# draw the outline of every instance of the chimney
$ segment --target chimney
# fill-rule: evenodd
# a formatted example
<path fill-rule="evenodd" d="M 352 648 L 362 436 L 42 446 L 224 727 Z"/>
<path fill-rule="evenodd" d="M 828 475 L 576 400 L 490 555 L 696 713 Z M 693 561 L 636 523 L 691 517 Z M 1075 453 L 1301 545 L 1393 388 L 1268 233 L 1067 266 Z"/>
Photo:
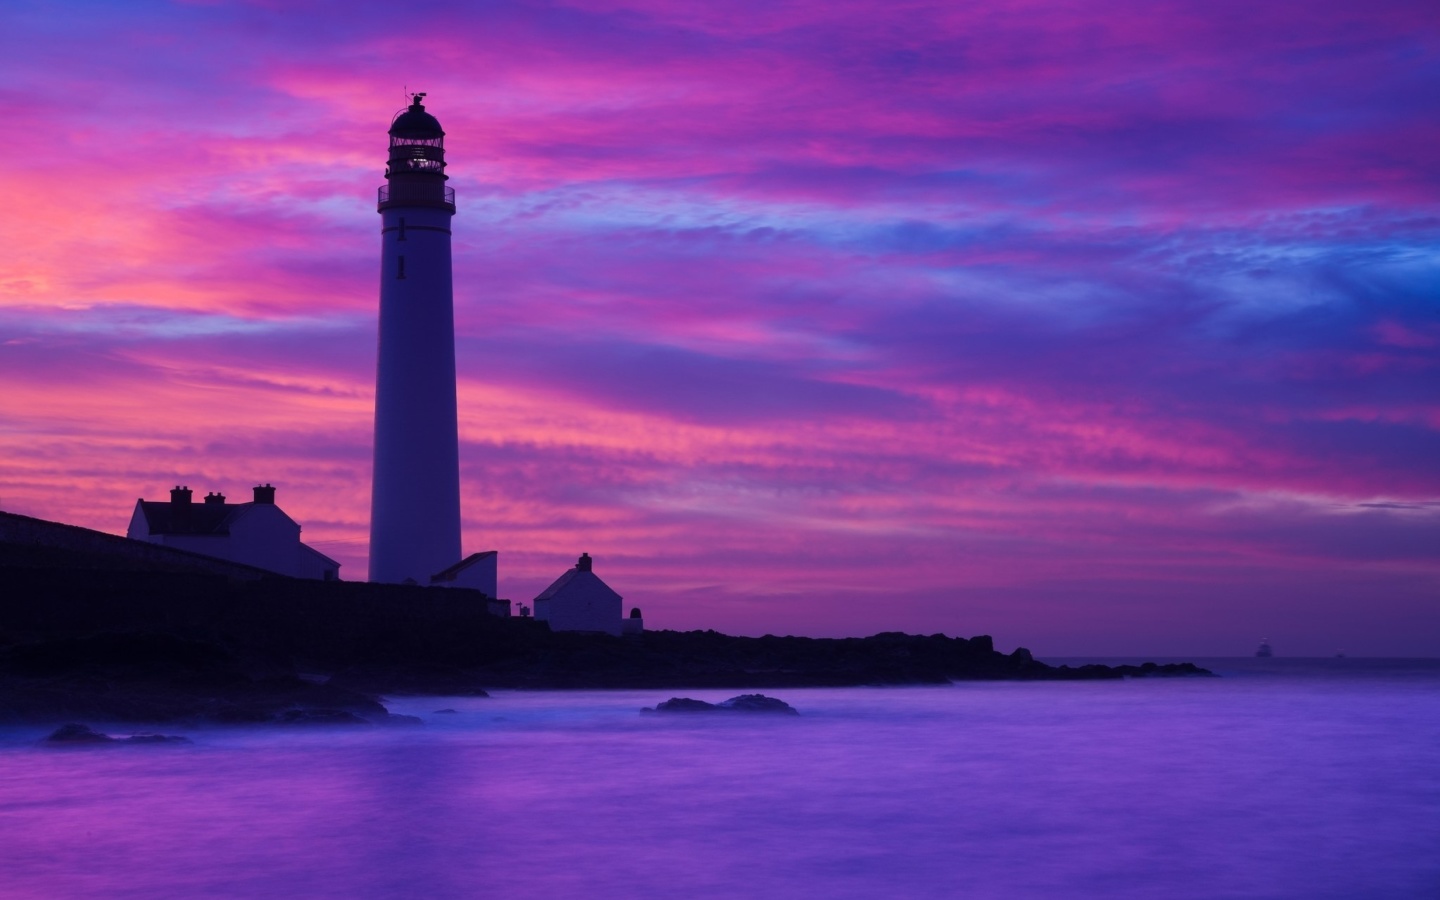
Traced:
<path fill-rule="evenodd" d="M 259 504 L 275 505 L 275 488 L 267 482 L 265 485 L 258 485 L 254 487 L 254 503 Z"/>
<path fill-rule="evenodd" d="M 577 562 L 576 567 L 577 571 L 587 572 L 592 571 L 592 559 L 588 553 L 582 553 Z"/>
<path fill-rule="evenodd" d="M 192 491 L 187 487 L 176 486 L 171 491 L 170 519 L 172 528 L 182 531 L 188 528 L 191 520 Z"/>
<path fill-rule="evenodd" d="M 209 492 L 205 497 L 203 502 L 207 505 L 223 505 L 225 502 L 225 498 L 223 494 L 216 492 Z"/>

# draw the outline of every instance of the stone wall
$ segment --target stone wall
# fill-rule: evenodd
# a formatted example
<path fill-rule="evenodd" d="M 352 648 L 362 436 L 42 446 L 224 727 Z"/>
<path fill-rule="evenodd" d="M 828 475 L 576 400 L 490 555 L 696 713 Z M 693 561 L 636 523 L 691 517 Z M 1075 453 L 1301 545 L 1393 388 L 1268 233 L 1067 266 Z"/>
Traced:
<path fill-rule="evenodd" d="M 0 564 L 9 566 L 70 569 L 151 570 L 204 573 L 249 580 L 269 577 L 271 573 L 249 566 L 172 548 L 165 547 L 85 528 L 0 511 Z"/>

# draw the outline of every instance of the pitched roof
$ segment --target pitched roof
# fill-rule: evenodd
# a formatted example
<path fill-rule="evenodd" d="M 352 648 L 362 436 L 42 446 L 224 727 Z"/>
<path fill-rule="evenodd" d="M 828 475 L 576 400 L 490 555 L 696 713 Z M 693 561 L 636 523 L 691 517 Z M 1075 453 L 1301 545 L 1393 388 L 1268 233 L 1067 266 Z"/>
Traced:
<path fill-rule="evenodd" d="M 591 586 L 596 585 L 613 595 L 617 599 L 623 599 L 620 595 L 603 582 L 593 571 L 582 570 L 577 567 L 573 567 L 564 573 L 544 591 L 536 597 L 535 601 L 551 599 L 573 587 Z"/>
<path fill-rule="evenodd" d="M 498 555 L 498 551 L 491 550 L 471 554 L 455 564 L 432 576 L 431 582 L 439 582 L 452 581 L 463 571 L 470 566 L 483 559 Z"/>
<path fill-rule="evenodd" d="M 241 503 L 204 503 L 176 504 L 165 501 L 148 501 L 141 499 L 136 502 L 144 518 L 148 534 L 178 534 L 204 536 L 228 536 L 233 525 L 257 508 L 266 507 L 276 510 L 283 518 L 298 526 L 290 516 L 273 504 L 249 502 Z M 177 515 L 177 508 L 188 510 Z"/>
<path fill-rule="evenodd" d="M 301 552 L 306 552 L 318 558 L 326 564 L 335 566 L 338 570 L 341 564 L 337 561 L 327 556 L 309 545 L 302 542 L 300 545 Z"/>
<path fill-rule="evenodd" d="M 140 500 L 138 503 L 150 534 L 228 535 L 231 524 L 245 514 L 254 504 L 191 503 L 179 505 L 166 501 L 150 501 Z M 177 515 L 177 505 L 185 511 Z"/>

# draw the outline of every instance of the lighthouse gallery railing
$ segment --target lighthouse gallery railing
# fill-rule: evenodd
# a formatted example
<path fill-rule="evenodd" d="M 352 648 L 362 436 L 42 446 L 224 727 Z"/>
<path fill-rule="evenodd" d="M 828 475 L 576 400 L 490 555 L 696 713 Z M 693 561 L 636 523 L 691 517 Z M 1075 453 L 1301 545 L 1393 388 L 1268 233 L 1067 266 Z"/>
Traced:
<path fill-rule="evenodd" d="M 453 188 L 437 184 L 414 184 L 400 183 L 381 186 L 378 190 L 378 208 L 383 209 L 391 205 L 418 206 L 442 206 L 453 211 L 455 206 L 455 192 Z"/>

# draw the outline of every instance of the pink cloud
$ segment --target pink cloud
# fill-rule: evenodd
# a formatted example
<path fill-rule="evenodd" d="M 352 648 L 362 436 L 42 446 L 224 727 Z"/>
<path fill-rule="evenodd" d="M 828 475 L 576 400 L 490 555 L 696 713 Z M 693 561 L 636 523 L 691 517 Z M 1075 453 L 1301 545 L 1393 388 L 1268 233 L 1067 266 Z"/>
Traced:
<path fill-rule="evenodd" d="M 412 10 L 402 35 L 383 4 L 141 5 L 79 19 L 33 10 L 16 20 L 3 71 L 0 111 L 14 127 L 0 184 L 12 213 L 0 221 L 0 506 L 117 531 L 135 500 L 179 481 L 236 494 L 267 480 L 351 579 L 365 570 L 376 262 L 374 195 L 401 86 L 425 90 L 445 126 L 460 209 L 455 228 L 467 546 L 502 549 L 502 588 L 525 600 L 583 549 L 598 554 L 606 577 L 661 626 L 845 634 L 889 628 L 1008 635 L 1058 652 L 1234 649 L 1301 617 L 1292 645 L 1327 653 L 1361 607 L 1378 610 L 1376 652 L 1440 652 L 1414 637 L 1440 578 L 1433 540 L 1440 426 L 1434 250 L 1440 231 L 1433 117 L 1435 17 L 1424 3 L 1086 5 L 1049 0 L 983 5 L 596 3 Z"/>

